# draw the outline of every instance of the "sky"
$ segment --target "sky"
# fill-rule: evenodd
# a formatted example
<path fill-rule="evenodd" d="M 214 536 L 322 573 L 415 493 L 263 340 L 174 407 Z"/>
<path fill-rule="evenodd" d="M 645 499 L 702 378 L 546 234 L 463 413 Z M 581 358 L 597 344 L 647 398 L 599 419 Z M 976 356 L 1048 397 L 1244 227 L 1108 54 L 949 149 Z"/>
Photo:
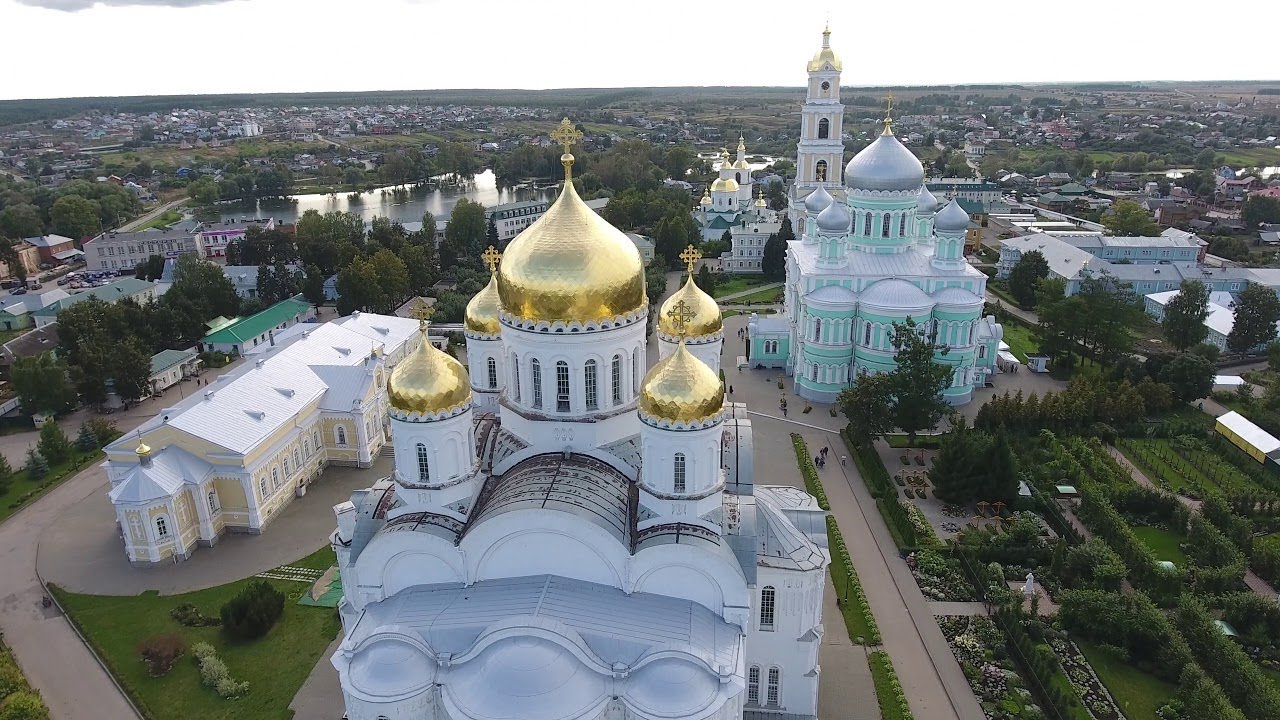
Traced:
<path fill-rule="evenodd" d="M 844 60 L 843 85 L 855 86 L 1123 80 L 1280 79 L 1280 62 L 1254 45 L 1235 46 L 1230 38 L 1255 35 L 1239 23 L 1255 28 L 1280 27 L 1280 1 L 1239 0 L 1226 12 L 1202 11 L 1207 5 L 1175 0 L 1158 8 L 1138 0 L 1076 0 L 1070 3 L 919 0 L 912 2 L 796 2 L 749 0 L 715 3 L 662 0 L 557 0 L 17 0 L 0 0 L 0 27 L 7 29 L 0 75 L 0 99 L 161 94 L 499 88 L 803 85 L 805 63 L 819 45 L 823 23 L 830 20 L 833 47 Z M 1214 60 L 1215 45 L 1233 60 Z"/>

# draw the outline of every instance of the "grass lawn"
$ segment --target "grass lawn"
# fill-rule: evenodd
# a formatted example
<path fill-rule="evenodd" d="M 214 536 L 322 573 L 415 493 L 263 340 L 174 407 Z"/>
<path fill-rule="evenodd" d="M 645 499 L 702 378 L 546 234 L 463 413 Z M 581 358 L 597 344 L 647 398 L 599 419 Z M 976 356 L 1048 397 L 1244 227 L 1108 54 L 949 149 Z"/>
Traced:
<path fill-rule="evenodd" d="M 901 701 L 902 691 L 888 654 L 883 651 L 877 651 L 869 654 L 868 659 L 881 716 L 882 720 L 911 720 L 912 716 L 904 701 Z"/>
<path fill-rule="evenodd" d="M 0 490 L 0 523 L 68 478 L 100 459 L 104 455 L 100 450 L 86 456 L 77 453 L 74 459 L 65 463 L 51 466 L 49 474 L 38 481 L 29 480 L 26 472 L 16 468 L 12 481 L 7 488 Z"/>
<path fill-rule="evenodd" d="M 724 302 L 732 304 L 765 303 L 781 302 L 782 292 L 782 287 L 763 290 L 744 296 L 731 299 Z"/>
<path fill-rule="evenodd" d="M 1179 568 L 1187 568 L 1187 557 L 1178 545 L 1186 539 L 1171 531 L 1162 528 L 1147 526 L 1136 525 L 1132 527 L 1134 534 L 1155 554 L 1158 560 L 1172 562 Z"/>
<path fill-rule="evenodd" d="M 138 231 L 154 228 L 164 228 L 179 222 L 183 217 L 182 213 L 172 209 L 170 209 L 134 229 Z"/>
<path fill-rule="evenodd" d="M 1026 362 L 1028 354 L 1037 352 L 1039 348 L 1039 342 L 1033 337 L 1030 329 L 1020 324 L 1013 322 L 1006 322 L 1001 324 L 1004 330 L 1003 340 L 1008 344 L 1012 353 L 1022 362 Z"/>
<path fill-rule="evenodd" d="M 269 581 L 287 595 L 283 616 L 265 637 L 248 643 L 229 642 L 218 627 L 185 628 L 170 617 L 171 608 L 189 601 L 207 615 L 218 616 L 220 607 L 248 583 L 248 579 L 205 590 L 163 598 L 153 591 L 134 597 L 82 595 L 54 589 L 60 603 L 147 716 L 156 720 L 225 720 L 243 718 L 287 720 L 293 716 L 288 706 L 326 648 L 339 633 L 340 624 L 334 609 L 298 605 L 295 600 L 310 587 L 304 583 L 274 580 Z M 180 633 L 191 645 L 202 640 L 213 644 L 235 679 L 250 681 L 250 689 L 243 698 L 227 701 L 202 684 L 190 650 L 164 678 L 150 678 L 136 651 L 139 641 L 163 633 Z M 291 565 L 323 569 L 336 562 L 332 550 L 327 546 Z"/>
<path fill-rule="evenodd" d="M 1175 694 L 1177 687 L 1128 664 L 1111 652 L 1091 643 L 1077 641 L 1078 645 L 1101 680 L 1129 720 L 1158 720 L 1156 710 Z"/>
<path fill-rule="evenodd" d="M 718 298 L 730 294 L 740 292 L 775 282 L 765 278 L 763 275 L 755 276 L 746 275 L 744 276 L 736 276 L 731 279 L 717 281 L 714 297 Z"/>

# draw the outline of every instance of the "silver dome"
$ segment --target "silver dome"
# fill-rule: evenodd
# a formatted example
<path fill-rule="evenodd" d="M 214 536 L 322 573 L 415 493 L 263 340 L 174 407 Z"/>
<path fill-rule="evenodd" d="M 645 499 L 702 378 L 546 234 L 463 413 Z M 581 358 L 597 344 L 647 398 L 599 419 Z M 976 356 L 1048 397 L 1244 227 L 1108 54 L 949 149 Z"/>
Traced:
<path fill-rule="evenodd" d="M 970 220 L 968 213 L 961 207 L 957 199 L 953 198 L 947 206 L 940 211 L 934 220 L 935 231 L 943 233 L 961 233 L 967 230 Z"/>
<path fill-rule="evenodd" d="M 866 148 L 853 157 L 845 167 L 845 183 L 849 188 L 857 190 L 888 191 L 914 190 L 922 185 L 924 177 L 923 167 L 919 159 L 886 128 L 885 132 Z"/>
<path fill-rule="evenodd" d="M 833 203 L 834 199 L 823 186 L 820 186 L 807 196 L 804 202 L 805 208 L 808 213 L 820 213 Z"/>
<path fill-rule="evenodd" d="M 921 213 L 934 213 L 938 208 L 939 203 L 936 197 L 930 191 L 926 185 L 922 183 L 920 191 L 917 197 L 917 211 Z"/>
<path fill-rule="evenodd" d="M 851 225 L 851 215 L 843 202 L 832 202 L 827 208 L 820 213 L 816 219 L 817 227 L 821 233 L 829 235 L 842 235 L 848 233 Z"/>

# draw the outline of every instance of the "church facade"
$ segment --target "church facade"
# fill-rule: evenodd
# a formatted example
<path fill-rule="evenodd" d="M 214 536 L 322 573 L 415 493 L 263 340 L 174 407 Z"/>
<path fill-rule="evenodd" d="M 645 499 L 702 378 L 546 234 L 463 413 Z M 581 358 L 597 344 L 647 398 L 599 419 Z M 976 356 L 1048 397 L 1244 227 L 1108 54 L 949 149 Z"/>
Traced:
<path fill-rule="evenodd" d="M 751 423 L 742 404 L 728 403 L 717 371 L 724 333 L 717 304 L 689 281 L 658 310 L 659 362 L 647 366 L 645 268 L 632 242 L 586 206 L 568 180 L 552 208 L 511 243 L 502 259 L 490 248 L 491 281 L 466 310 L 467 367 L 424 342 L 392 372 L 387 384 L 395 473 L 336 507 L 337 528 L 331 537 L 343 583 L 343 640 L 333 658 L 350 720 L 641 719 L 816 718 L 826 545 L 825 516 L 813 497 L 795 487 L 754 484 Z M 570 175 L 575 132 L 567 120 L 553 136 L 565 144 L 566 180 Z"/>
<path fill-rule="evenodd" d="M 844 107 L 839 102 L 840 60 L 830 46 L 830 32 L 825 31 L 821 48 L 808 65 L 807 97 L 803 106 L 796 179 L 790 198 L 789 216 L 798 237 L 787 247 L 783 316 L 753 316 L 749 324 L 751 366 L 780 367 L 793 376 L 796 392 L 802 397 L 829 404 L 858 374 L 888 372 L 896 367 L 892 342 L 894 328 L 910 319 L 940 347 L 935 360 L 952 368 L 952 381 L 943 394 L 951 404 L 966 404 L 994 371 L 1002 329 L 992 316 L 983 316 L 986 276 L 967 263 L 962 252 L 970 218 L 955 198 L 943 204 L 927 189 L 921 161 L 893 135 L 891 117 L 886 115 L 882 135 L 843 166 L 843 146 L 839 139 Z"/>

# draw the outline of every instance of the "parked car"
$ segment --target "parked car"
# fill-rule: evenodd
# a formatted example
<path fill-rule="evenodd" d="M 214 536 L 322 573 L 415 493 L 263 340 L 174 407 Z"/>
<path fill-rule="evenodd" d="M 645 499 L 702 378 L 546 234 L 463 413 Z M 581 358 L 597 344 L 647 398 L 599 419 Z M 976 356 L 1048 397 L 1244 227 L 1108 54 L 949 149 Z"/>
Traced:
<path fill-rule="evenodd" d="M 11 290 L 11 295 L 24 295 L 29 291 L 24 287 L 19 287 Z"/>

